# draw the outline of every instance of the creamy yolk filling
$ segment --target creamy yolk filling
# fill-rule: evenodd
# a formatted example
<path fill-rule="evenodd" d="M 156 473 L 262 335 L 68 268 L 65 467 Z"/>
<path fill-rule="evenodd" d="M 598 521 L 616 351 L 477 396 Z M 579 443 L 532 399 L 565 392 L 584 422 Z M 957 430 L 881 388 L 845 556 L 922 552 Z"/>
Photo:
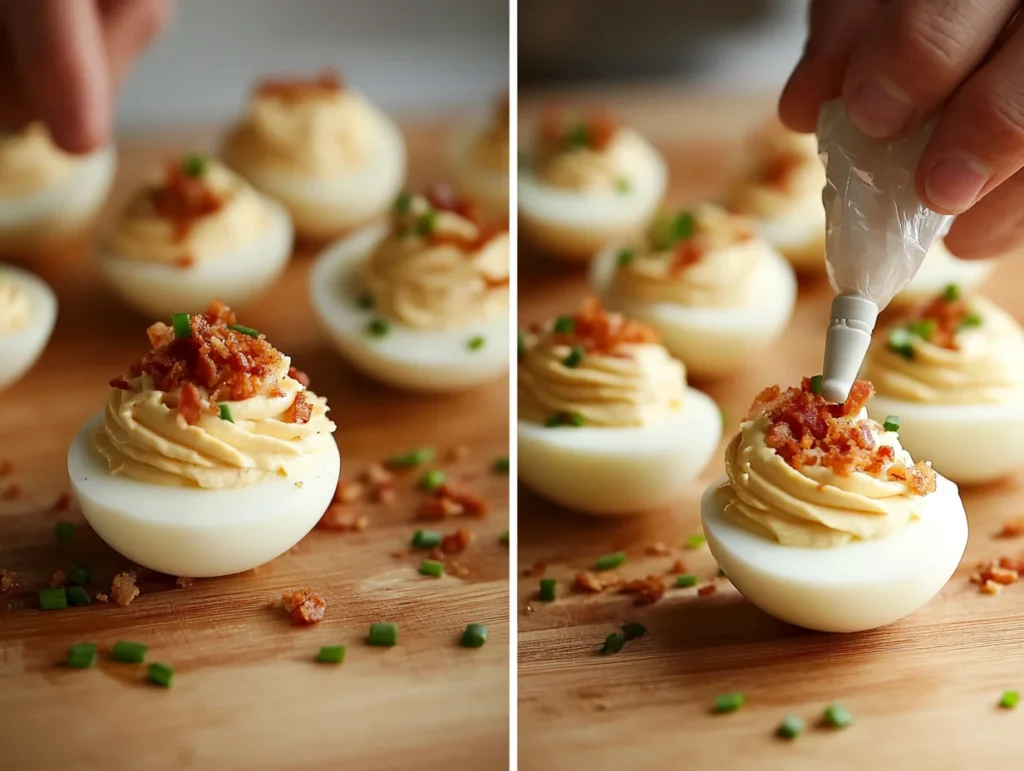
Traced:
<path fill-rule="evenodd" d="M 80 162 L 75 157 L 61 151 L 53 142 L 48 131 L 42 123 L 34 123 L 17 133 L 7 134 L 0 132 L 0 198 L 30 195 L 52 187 L 68 177 Z"/>
<path fill-rule="evenodd" d="M 538 180 L 550 186 L 578 192 L 627 192 L 631 184 L 631 175 L 638 166 L 643 166 L 641 141 L 633 132 L 620 128 L 604 116 L 594 116 L 577 123 L 564 123 L 557 116 L 549 115 L 541 122 L 532 171 Z"/>
<path fill-rule="evenodd" d="M 753 137 L 749 149 L 749 160 L 727 197 L 727 206 L 732 211 L 757 218 L 768 219 L 783 215 L 796 206 L 806 203 L 821 206 L 821 193 L 826 181 L 825 170 L 817 155 L 816 138 L 812 135 L 799 134 L 772 124 Z"/>
<path fill-rule="evenodd" d="M 17 332 L 29 323 L 32 306 L 28 294 L 19 283 L 5 275 L 4 271 L 0 268 L 0 334 Z"/>

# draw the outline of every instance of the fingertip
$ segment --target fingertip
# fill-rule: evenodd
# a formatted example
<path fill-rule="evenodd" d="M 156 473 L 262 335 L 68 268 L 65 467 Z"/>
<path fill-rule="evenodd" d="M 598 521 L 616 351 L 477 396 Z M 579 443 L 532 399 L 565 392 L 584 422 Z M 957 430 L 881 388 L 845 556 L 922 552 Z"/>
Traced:
<path fill-rule="evenodd" d="M 820 107 L 820 100 L 815 97 L 814 89 L 808 81 L 808 69 L 803 58 L 795 69 L 783 89 L 779 99 L 777 113 L 781 122 L 790 129 L 802 133 L 813 132 L 816 128 L 818 111 Z"/>

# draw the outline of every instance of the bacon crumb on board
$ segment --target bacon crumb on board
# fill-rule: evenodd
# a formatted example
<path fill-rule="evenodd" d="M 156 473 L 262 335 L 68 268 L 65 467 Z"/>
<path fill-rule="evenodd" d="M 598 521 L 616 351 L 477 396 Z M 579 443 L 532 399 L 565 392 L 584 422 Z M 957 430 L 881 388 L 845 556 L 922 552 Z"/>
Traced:
<path fill-rule="evenodd" d="M 104 593 L 98 593 L 94 596 L 96 600 L 103 603 L 107 603 L 110 601 L 108 595 Z"/>
<path fill-rule="evenodd" d="M 14 580 L 16 576 L 15 572 L 6 569 L 0 568 L 0 593 L 4 593 L 13 587 L 15 584 Z"/>
<path fill-rule="evenodd" d="M 980 591 L 985 594 L 993 595 L 997 595 L 1001 593 L 1004 586 L 992 580 L 986 580 L 981 586 Z"/>
<path fill-rule="evenodd" d="M 445 483 L 437 488 L 432 497 L 422 503 L 419 512 L 420 518 L 438 520 L 452 516 L 465 515 L 480 517 L 484 516 L 488 510 L 487 502 L 463 485 Z"/>
<path fill-rule="evenodd" d="M 339 503 L 350 503 L 359 500 L 364 496 L 366 489 L 362 483 L 354 480 L 342 480 L 338 486 L 335 495 L 335 501 Z"/>
<path fill-rule="evenodd" d="M 650 575 L 645 578 L 628 581 L 619 589 L 620 593 L 633 594 L 635 604 L 640 605 L 651 604 L 661 599 L 665 592 L 665 583 L 662 576 Z"/>
<path fill-rule="evenodd" d="M 687 572 L 686 564 L 680 559 L 676 559 L 673 563 L 670 569 L 669 573 L 679 574 L 683 574 Z"/>
<path fill-rule="evenodd" d="M 700 586 L 697 591 L 697 596 L 702 597 L 709 596 L 715 594 L 717 590 L 717 585 L 713 583 L 711 583 Z"/>
<path fill-rule="evenodd" d="M 539 577 L 545 574 L 547 567 L 547 563 L 542 560 L 537 560 L 534 564 L 523 571 L 524 576 L 534 576 Z"/>
<path fill-rule="evenodd" d="M 317 623 L 323 620 L 327 606 L 325 600 L 316 590 L 309 588 L 283 593 L 281 600 L 282 607 L 288 612 L 293 623 L 300 625 L 309 625 Z"/>
<path fill-rule="evenodd" d="M 469 531 L 464 528 L 459 528 L 453 533 L 444 536 L 440 547 L 445 554 L 456 554 L 460 553 L 466 549 L 471 541 L 473 536 Z"/>
<path fill-rule="evenodd" d="M 980 563 L 977 570 L 969 577 L 971 582 L 980 586 L 980 592 L 988 594 L 998 594 L 1004 586 L 1008 586 L 1017 582 L 1024 567 L 1024 561 L 1015 561 L 1007 557 L 1003 557 L 998 560 Z"/>
<path fill-rule="evenodd" d="M 408 556 L 410 552 L 408 549 L 397 549 L 399 550 L 392 551 L 391 555 L 393 558 L 400 559 Z"/>
<path fill-rule="evenodd" d="M 123 606 L 127 606 L 141 593 L 136 583 L 137 575 L 133 572 L 123 572 L 116 575 L 112 582 L 110 595 L 117 604 Z"/>
<path fill-rule="evenodd" d="M 186 588 L 192 586 L 194 579 L 189 577 L 177 576 L 175 583 L 177 587 Z"/>
<path fill-rule="evenodd" d="M 996 537 L 1009 538 L 1018 537 L 1024 535 L 1024 516 L 1016 517 L 1005 522 Z"/>
<path fill-rule="evenodd" d="M 363 477 L 365 481 L 372 485 L 380 485 L 389 483 L 393 481 L 394 476 L 383 464 L 377 463 L 369 465 L 363 473 Z"/>
<path fill-rule="evenodd" d="M 374 488 L 371 494 L 371 500 L 375 503 L 389 504 L 395 501 L 397 497 L 397 492 L 392 484 L 381 484 Z"/>
<path fill-rule="evenodd" d="M 601 577 L 595 573 L 590 571 L 582 571 L 576 574 L 574 581 L 574 588 L 580 591 L 591 593 L 601 593 L 606 587 Z"/>
<path fill-rule="evenodd" d="M 72 503 L 72 495 L 68 492 L 62 492 L 54 504 L 54 509 L 58 511 L 68 510 Z"/>
<path fill-rule="evenodd" d="M 470 454 L 470 448 L 463 445 L 459 445 L 450 449 L 447 454 L 450 461 L 460 461 L 466 459 Z"/>
<path fill-rule="evenodd" d="M 667 556 L 670 552 L 669 546 L 659 540 L 648 545 L 645 550 L 647 554 L 654 556 Z"/>
<path fill-rule="evenodd" d="M 332 504 L 322 516 L 316 527 L 321 529 L 334 530 L 341 532 L 364 532 L 369 524 L 369 518 L 365 515 L 356 513 L 342 504 Z"/>
<path fill-rule="evenodd" d="M 49 586 L 52 588 L 56 588 L 63 587 L 67 581 L 64 571 L 60 570 L 55 570 L 52 575 Z"/>

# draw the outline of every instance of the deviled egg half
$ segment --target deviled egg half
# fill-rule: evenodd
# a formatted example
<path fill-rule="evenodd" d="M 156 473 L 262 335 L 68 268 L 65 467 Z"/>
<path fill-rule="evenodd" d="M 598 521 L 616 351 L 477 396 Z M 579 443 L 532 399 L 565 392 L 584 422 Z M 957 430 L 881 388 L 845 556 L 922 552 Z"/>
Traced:
<path fill-rule="evenodd" d="M 339 477 L 340 459 L 325 399 L 308 390 L 308 378 L 256 330 L 237 324 L 234 313 L 218 301 L 203 314 L 174 314 L 169 325 L 159 322 L 148 328 L 151 350 L 112 381 L 105 407 L 79 430 L 69 449 L 68 464 L 71 483 L 88 524 L 115 550 L 140 565 L 166 574 L 193 577 L 226 575 L 252 569 L 287 551 L 312 529 L 333 499 Z"/>
<path fill-rule="evenodd" d="M 57 148 L 43 124 L 35 123 L 16 133 L 0 133 L 0 254 L 30 254 L 46 249 L 79 232 L 89 225 L 105 201 L 113 179 L 116 165 L 116 153 L 110 145 L 83 156 L 70 155 Z"/>
<path fill-rule="evenodd" d="M 906 307 L 926 303 L 948 286 L 955 285 L 967 293 L 974 292 L 985 282 L 997 263 L 997 259 L 973 260 L 961 259 L 952 254 L 942 241 L 937 241 L 927 254 L 918 271 L 904 289 L 899 292 L 890 304 L 890 308 Z"/>
<path fill-rule="evenodd" d="M 898 424 L 901 441 L 912 453 L 928 456 L 938 472 L 961 484 L 993 481 L 1024 466 L 1024 330 L 1012 317 L 982 297 L 962 296 L 956 285 L 951 285 L 932 300 L 875 335 L 861 374 L 873 381 L 879 393 L 868 407 L 874 419 Z"/>
<path fill-rule="evenodd" d="M 825 214 L 821 194 L 826 181 L 825 169 L 817 154 L 816 137 L 812 134 L 800 134 L 790 131 L 778 123 L 772 121 L 751 136 L 739 171 L 726 193 L 725 199 L 728 210 L 753 218 L 762 237 L 786 257 L 795 268 L 802 272 L 825 272 Z"/>
<path fill-rule="evenodd" d="M 42 280 L 24 270 L 0 264 L 0 390 L 18 380 L 36 361 L 44 349 L 51 335 L 57 317 L 57 302 L 54 293 Z"/>
<path fill-rule="evenodd" d="M 590 260 L 600 248 L 610 242 L 625 240 L 640 233 L 657 210 L 664 194 L 667 182 L 667 169 L 664 161 L 652 145 L 633 129 L 619 125 L 603 114 L 595 114 L 581 120 L 568 120 L 553 111 L 543 118 L 534 139 L 534 145 L 521 161 L 518 176 L 519 233 L 552 256 L 570 260 Z"/>
<path fill-rule="evenodd" d="M 405 143 L 397 126 L 378 108 L 358 92 L 344 85 L 336 75 L 326 74 L 310 79 L 267 80 L 257 87 L 245 118 L 228 132 L 220 150 L 224 161 L 264 193 L 284 204 L 290 214 L 299 238 L 310 240 L 327 240 L 383 214 L 403 185 L 406 169 Z"/>
<path fill-rule="evenodd" d="M 756 235 L 751 221 L 706 203 L 690 211 L 663 214 L 653 224 L 643 239 L 626 246 L 610 246 L 601 251 L 591 268 L 591 285 L 606 306 L 657 329 L 664 346 L 685 364 L 689 374 L 696 377 L 715 376 L 740 368 L 772 345 L 784 329 L 792 313 L 798 289 L 793 269 L 775 249 Z"/>
<path fill-rule="evenodd" d="M 596 515 L 621 515 L 642 512 L 668 503 L 705 468 L 720 440 L 722 428 L 719 408 L 708 396 L 687 386 L 684 366 L 659 344 L 657 333 L 649 327 L 605 311 L 596 299 L 590 298 L 575 316 L 562 316 L 521 336 L 518 371 L 518 464 L 520 480 L 541 495 L 568 508 Z"/>
<path fill-rule="evenodd" d="M 920 608 L 939 592 L 955 571 L 967 544 L 967 520 L 957 487 L 903 449 L 898 435 L 867 417 L 864 405 L 872 394 L 871 383 L 857 380 L 845 404 L 829 404 L 820 396 L 820 376 L 783 392 L 777 386 L 763 390 L 725 452 L 726 478 L 710 486 L 701 500 L 702 521 L 709 546 L 722 571 L 745 597 L 766 612 L 792 624 L 821 631 L 854 632 L 891 624 Z"/>
<path fill-rule="evenodd" d="M 449 150 L 452 173 L 459 189 L 470 198 L 477 202 L 485 214 L 502 222 L 509 218 L 509 96 L 507 90 L 497 102 L 493 113 L 487 121 L 477 121 L 468 124 L 453 135 Z"/>
<path fill-rule="evenodd" d="M 320 322 L 342 355 L 364 373 L 388 384 L 410 390 L 435 392 L 463 390 L 501 376 L 509 367 L 509 237 L 505 227 L 485 224 L 469 201 L 445 185 L 434 185 L 421 194 L 401 193 L 395 201 L 388 224 L 368 227 L 327 248 L 318 258 L 310 274 L 310 294 Z"/>
<path fill-rule="evenodd" d="M 165 317 L 176 311 L 201 309 L 216 298 L 235 306 L 242 305 L 271 287 L 287 266 L 293 246 L 292 227 L 284 208 L 256 191 L 241 177 L 215 161 L 196 154 L 168 162 L 162 173 L 136 193 L 102 238 L 98 248 L 98 262 L 105 280 L 125 302 L 148 316 Z"/>

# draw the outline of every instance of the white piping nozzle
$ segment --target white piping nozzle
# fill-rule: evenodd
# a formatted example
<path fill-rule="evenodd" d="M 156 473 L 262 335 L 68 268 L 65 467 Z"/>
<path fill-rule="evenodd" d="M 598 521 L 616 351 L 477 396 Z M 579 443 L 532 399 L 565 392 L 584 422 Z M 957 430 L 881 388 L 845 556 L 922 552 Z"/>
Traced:
<path fill-rule="evenodd" d="M 845 402 L 857 377 L 871 342 L 871 336 L 879 311 L 878 306 L 872 301 L 859 296 L 842 294 L 834 297 L 831 308 L 831 320 L 826 337 L 823 367 L 823 396 L 829 401 L 836 403 Z"/>

